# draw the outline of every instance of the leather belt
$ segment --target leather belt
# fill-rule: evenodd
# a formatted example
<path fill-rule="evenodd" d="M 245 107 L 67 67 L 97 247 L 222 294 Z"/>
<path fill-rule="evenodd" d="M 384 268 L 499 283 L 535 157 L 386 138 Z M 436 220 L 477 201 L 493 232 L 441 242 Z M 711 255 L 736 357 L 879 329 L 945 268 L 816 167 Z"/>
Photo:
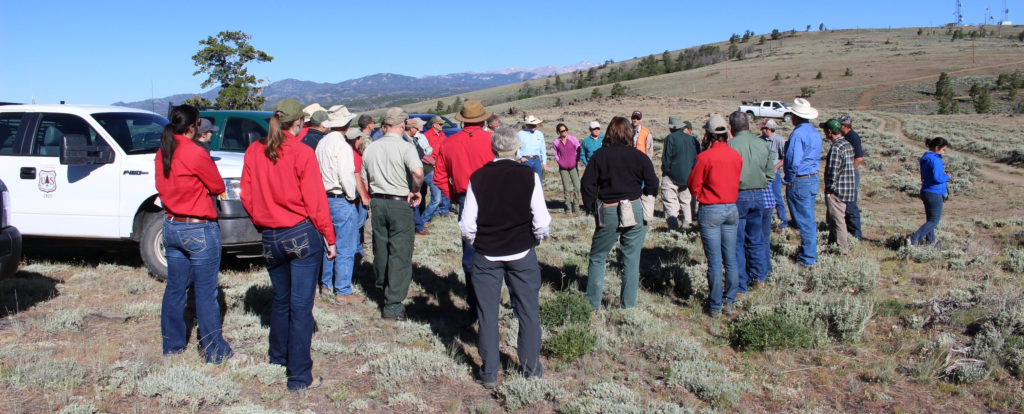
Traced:
<path fill-rule="evenodd" d="M 344 199 L 349 202 L 353 204 L 355 200 L 347 200 L 347 196 L 343 194 L 339 194 L 327 193 L 327 198 Z"/>
<path fill-rule="evenodd" d="M 172 216 L 168 219 L 173 222 L 196 223 L 200 223 L 213 222 L 217 220 L 210 220 L 212 219 L 194 217 L 182 216 Z"/>
<path fill-rule="evenodd" d="M 796 178 L 802 178 L 813 177 L 817 175 L 815 172 L 814 174 L 802 175 L 797 175 Z"/>
<path fill-rule="evenodd" d="M 524 157 L 528 160 L 535 160 L 540 158 L 540 156 L 531 156 L 527 157 Z"/>
<path fill-rule="evenodd" d="M 391 200 L 402 201 L 407 201 L 407 196 L 400 196 L 381 194 L 373 194 L 371 197 L 373 198 Z"/>
<path fill-rule="evenodd" d="M 604 206 L 607 207 L 615 207 L 619 205 L 619 203 L 617 202 L 615 203 L 605 203 Z M 630 203 L 638 201 L 640 201 L 640 199 L 636 199 L 638 200 L 629 200 Z"/>

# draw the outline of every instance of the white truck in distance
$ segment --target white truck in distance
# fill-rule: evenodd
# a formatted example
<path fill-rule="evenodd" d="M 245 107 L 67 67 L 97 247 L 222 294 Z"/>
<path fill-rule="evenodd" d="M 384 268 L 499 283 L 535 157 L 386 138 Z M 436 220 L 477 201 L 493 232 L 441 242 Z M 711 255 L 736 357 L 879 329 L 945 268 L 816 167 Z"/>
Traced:
<path fill-rule="evenodd" d="M 167 277 L 167 267 L 162 234 L 165 215 L 155 188 L 155 157 L 166 118 L 151 112 L 122 107 L 71 105 L 0 105 L 0 178 L 9 186 L 13 221 L 26 238 L 75 239 L 85 242 L 97 241 L 137 243 L 143 260 L 149 271 L 162 281 Z M 260 236 L 241 205 L 239 187 L 244 154 L 215 151 L 210 153 L 225 181 L 227 192 L 215 199 L 225 253 L 252 257 L 262 253 Z"/>
<path fill-rule="evenodd" d="M 739 107 L 739 111 L 755 117 L 768 118 L 782 118 L 786 123 L 790 121 L 792 112 L 788 104 L 780 101 L 756 101 L 750 102 L 744 101 Z"/>

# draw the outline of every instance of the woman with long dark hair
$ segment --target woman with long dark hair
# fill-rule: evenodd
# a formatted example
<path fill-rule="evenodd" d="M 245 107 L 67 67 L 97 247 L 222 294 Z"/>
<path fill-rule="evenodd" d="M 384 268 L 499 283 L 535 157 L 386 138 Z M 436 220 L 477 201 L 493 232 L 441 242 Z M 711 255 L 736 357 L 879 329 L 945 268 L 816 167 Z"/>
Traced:
<path fill-rule="evenodd" d="M 582 199 L 585 206 L 597 215 L 599 224 L 593 236 L 589 262 L 587 299 L 595 311 L 601 306 L 605 268 L 608 254 L 618 240 L 624 257 L 624 268 L 620 295 L 622 308 L 635 308 L 638 288 L 640 252 L 646 236 L 647 228 L 640 199 L 642 195 L 657 196 L 658 181 L 651 159 L 633 147 L 633 130 L 628 119 L 621 117 L 614 117 L 608 126 L 603 147 L 595 151 L 581 180 Z"/>
<path fill-rule="evenodd" d="M 269 362 L 287 367 L 287 388 L 293 391 L 320 386 L 322 379 L 313 379 L 310 347 L 314 326 L 312 310 L 323 259 L 333 260 L 336 254 L 334 226 L 330 215 L 328 201 L 314 151 L 295 136 L 301 131 L 303 114 L 301 105 L 292 98 L 277 102 L 269 122 L 268 136 L 250 145 L 245 153 L 240 189 L 243 206 L 251 217 L 253 223 L 262 234 L 263 254 L 274 292 L 270 321 Z"/>
<path fill-rule="evenodd" d="M 156 155 L 156 188 L 167 216 L 163 225 L 163 240 L 166 252 L 168 273 L 161 313 L 161 328 L 164 355 L 179 353 L 186 349 L 189 331 L 184 319 L 184 311 L 187 287 L 192 284 L 195 294 L 198 335 L 207 362 L 218 363 L 233 356 L 233 351 L 222 335 L 219 305 L 217 301 L 218 274 L 221 260 L 221 235 L 217 220 L 218 214 L 211 197 L 225 192 L 225 184 L 215 164 L 203 148 L 193 141 L 199 127 L 199 114 L 195 107 L 182 105 L 172 108 L 169 115 L 170 121 L 163 129 L 160 148 Z M 245 360 L 245 355 L 237 355 L 236 360 Z"/>
<path fill-rule="evenodd" d="M 920 195 L 925 208 L 926 221 L 912 236 L 908 241 L 910 245 L 931 244 L 937 244 L 937 240 L 934 234 L 934 230 L 938 225 L 942 216 L 944 201 L 947 194 L 947 182 L 951 180 L 951 175 L 945 172 L 942 156 L 949 147 L 948 141 L 940 137 L 936 137 L 925 141 L 929 150 L 919 159 L 922 184 Z"/>

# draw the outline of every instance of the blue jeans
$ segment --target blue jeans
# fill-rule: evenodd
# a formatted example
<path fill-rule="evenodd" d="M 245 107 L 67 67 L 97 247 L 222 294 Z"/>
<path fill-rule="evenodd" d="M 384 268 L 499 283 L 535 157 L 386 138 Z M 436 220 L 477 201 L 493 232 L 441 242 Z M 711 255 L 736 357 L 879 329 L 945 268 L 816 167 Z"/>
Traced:
<path fill-rule="evenodd" d="M 425 204 L 421 202 L 421 214 L 424 221 L 429 222 L 436 216 L 449 214 L 450 202 L 443 194 L 440 188 L 433 183 L 433 172 L 425 176 L 424 181 L 425 185 L 421 186 L 421 193 L 425 201 L 427 198 L 427 193 L 429 190 L 429 202 Z"/>
<path fill-rule="evenodd" d="M 409 207 L 413 210 L 414 226 L 415 231 L 419 232 L 425 229 L 426 222 L 420 208 L 416 207 Z"/>
<path fill-rule="evenodd" d="M 773 268 L 771 258 L 771 253 L 770 240 L 772 216 L 774 209 L 765 208 L 762 213 L 762 226 L 763 242 L 765 258 L 765 276 L 757 280 L 759 282 L 765 282 L 767 275 L 773 273 Z"/>
<path fill-rule="evenodd" d="M 544 176 L 542 167 L 543 163 L 541 158 L 535 159 L 529 159 L 521 164 L 528 166 L 539 176 L 541 182 L 543 183 Z"/>
<path fill-rule="evenodd" d="M 849 235 L 858 239 L 858 240 L 862 239 L 861 219 L 858 205 L 857 203 L 859 199 L 859 186 L 860 180 L 859 169 L 855 169 L 855 191 L 853 201 L 847 203 L 846 209 L 845 220 Z"/>
<path fill-rule="evenodd" d="M 749 283 L 765 280 L 766 271 L 764 263 L 764 240 L 762 228 L 764 205 L 763 188 L 758 190 L 740 191 L 735 205 L 738 213 L 738 224 L 736 242 L 736 260 L 738 272 L 738 292 L 747 293 Z"/>
<path fill-rule="evenodd" d="M 289 390 L 298 390 L 308 387 L 312 382 L 311 339 L 315 324 L 312 313 L 317 285 L 317 276 L 322 264 L 324 249 L 322 236 L 309 221 L 304 221 L 290 228 L 267 229 L 262 232 L 263 254 L 274 292 L 270 322 L 269 345 L 269 363 L 285 366 L 288 379 L 287 386 Z"/>
<path fill-rule="evenodd" d="M 708 263 L 707 275 L 709 287 L 708 306 L 711 311 L 719 311 L 724 303 L 731 303 L 735 301 L 737 291 L 738 271 L 735 252 L 737 231 L 739 219 L 736 204 L 715 204 L 711 205 L 701 205 L 698 212 L 698 224 L 704 250 Z M 724 267 L 724 287 L 723 284 L 723 265 Z"/>
<path fill-rule="evenodd" d="M 470 318 L 477 318 L 477 300 L 474 288 L 472 282 L 472 275 L 473 257 L 475 253 L 475 248 L 464 239 L 462 239 L 463 254 L 462 259 L 462 264 L 465 277 L 467 293 L 467 301 L 469 308 Z M 463 214 L 465 203 L 465 194 L 457 195 L 458 204 L 460 205 L 458 217 L 460 223 Z"/>
<path fill-rule="evenodd" d="M 924 243 L 932 244 L 937 242 L 934 232 L 940 221 L 942 215 L 944 202 L 942 195 L 934 193 L 922 191 L 920 195 L 925 207 L 926 221 L 911 237 L 911 244 L 916 245 Z"/>
<path fill-rule="evenodd" d="M 351 285 L 354 266 L 354 259 L 359 243 L 358 225 L 358 213 L 356 205 L 359 201 L 353 203 L 344 198 L 328 198 L 330 212 L 336 235 L 336 241 L 337 255 L 333 261 L 326 260 L 326 251 L 323 262 L 322 286 L 325 291 L 339 295 L 352 295 Z"/>
<path fill-rule="evenodd" d="M 365 224 L 368 219 L 368 206 L 363 205 L 360 200 L 355 203 L 357 214 L 357 219 L 356 223 L 358 236 L 357 243 L 357 251 L 360 256 L 365 256 L 364 241 L 364 228 Z"/>
<path fill-rule="evenodd" d="M 815 203 L 815 197 L 819 188 L 819 183 L 817 175 L 809 177 L 797 178 L 788 186 L 786 197 L 795 223 L 793 223 L 798 230 L 801 238 L 801 244 L 798 249 L 797 254 L 798 263 L 804 266 L 812 266 L 816 263 L 817 255 L 817 226 L 814 209 Z"/>
<path fill-rule="evenodd" d="M 163 351 L 165 355 L 179 353 L 186 349 L 189 332 L 184 317 L 188 287 L 194 288 L 198 336 L 207 363 L 219 363 L 233 355 L 232 349 L 222 336 L 221 327 L 221 310 L 217 301 L 218 291 L 218 275 L 221 259 L 221 236 L 219 226 L 217 222 L 195 223 L 173 222 L 166 218 L 163 224 L 163 237 L 166 253 L 168 272 L 161 312 L 161 332 L 163 339 Z"/>
<path fill-rule="evenodd" d="M 778 216 L 781 222 L 778 228 L 784 228 L 788 227 L 788 220 L 786 214 L 786 210 L 785 201 L 782 194 L 782 170 L 780 167 L 776 172 L 775 177 L 771 184 L 774 197 L 777 203 L 776 210 Z"/>

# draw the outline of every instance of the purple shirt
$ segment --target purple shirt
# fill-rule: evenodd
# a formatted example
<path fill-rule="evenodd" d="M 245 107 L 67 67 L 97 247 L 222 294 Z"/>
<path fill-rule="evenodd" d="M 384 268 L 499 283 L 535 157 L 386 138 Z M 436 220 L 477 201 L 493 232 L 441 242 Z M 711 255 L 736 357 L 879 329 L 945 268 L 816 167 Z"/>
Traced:
<path fill-rule="evenodd" d="M 581 146 L 577 138 L 569 134 L 564 145 L 560 137 L 555 138 L 553 145 L 554 154 L 556 161 L 561 169 L 573 169 L 577 167 L 577 161 L 579 158 Z"/>

